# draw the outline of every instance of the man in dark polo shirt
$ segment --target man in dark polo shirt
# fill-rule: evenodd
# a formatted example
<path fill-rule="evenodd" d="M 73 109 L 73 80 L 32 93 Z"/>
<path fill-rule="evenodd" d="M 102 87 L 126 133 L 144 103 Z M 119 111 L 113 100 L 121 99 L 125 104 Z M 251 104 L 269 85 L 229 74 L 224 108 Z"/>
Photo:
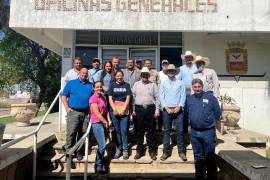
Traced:
<path fill-rule="evenodd" d="M 203 84 L 202 80 L 198 79 L 194 79 L 192 82 L 192 87 L 194 94 L 188 97 L 187 102 L 186 111 L 187 111 L 191 128 L 191 142 L 194 155 L 195 163 L 195 171 L 196 179 L 201 180 L 205 179 L 205 170 L 207 170 L 207 179 L 212 180 L 217 179 L 217 168 L 215 160 L 215 130 L 216 122 L 220 119 L 221 113 L 220 107 L 218 103 L 218 100 L 214 97 L 212 93 L 203 91 Z M 206 164 L 206 169 L 204 168 Z"/>
<path fill-rule="evenodd" d="M 92 94 L 92 85 L 93 84 L 88 81 L 88 71 L 86 68 L 82 68 L 79 73 L 79 78 L 74 80 L 69 81 L 66 85 L 62 93 L 62 101 L 67 112 L 67 120 L 66 139 L 66 143 L 65 147 L 66 151 L 69 151 L 75 144 L 77 138 L 77 141 L 82 137 L 84 129 L 83 124 L 84 126 L 85 118 L 87 117 L 89 110 L 89 99 Z M 76 153 L 76 155 L 78 160 L 82 160 L 83 156 L 82 154 L 82 150 Z"/>

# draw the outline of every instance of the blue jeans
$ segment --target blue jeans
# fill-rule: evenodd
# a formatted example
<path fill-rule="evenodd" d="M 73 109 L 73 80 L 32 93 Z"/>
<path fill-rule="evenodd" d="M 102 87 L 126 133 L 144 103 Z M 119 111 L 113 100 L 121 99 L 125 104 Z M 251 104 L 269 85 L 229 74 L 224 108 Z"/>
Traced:
<path fill-rule="evenodd" d="M 114 128 L 117 136 L 116 148 L 119 150 L 128 150 L 128 131 L 129 119 L 127 115 L 121 116 L 116 116 L 114 115 L 112 110 L 111 109 L 110 114 L 113 125 Z"/>
<path fill-rule="evenodd" d="M 96 139 L 96 140 L 98 144 L 98 151 L 97 149 L 95 164 L 96 168 L 100 168 L 105 165 L 105 163 L 104 156 L 106 143 L 105 138 L 104 127 L 102 123 L 96 123 L 92 124 L 92 130 Z"/>
<path fill-rule="evenodd" d="M 169 114 L 165 111 L 162 112 L 164 130 L 163 135 L 163 153 L 166 154 L 170 154 L 171 149 L 170 146 L 170 135 L 173 121 L 175 121 L 176 129 L 178 153 L 184 153 L 186 152 L 186 148 L 184 143 L 183 126 L 184 126 L 183 119 L 183 114 L 182 112 L 177 114 Z"/>
<path fill-rule="evenodd" d="M 215 158 L 215 128 L 210 129 L 202 131 L 191 129 L 191 142 L 193 150 L 195 162 L 195 168 L 196 172 L 195 172 L 197 180 L 198 179 L 204 179 L 205 169 L 205 164 L 206 162 L 207 174 L 207 179 L 216 179 L 217 177 L 217 168 Z"/>

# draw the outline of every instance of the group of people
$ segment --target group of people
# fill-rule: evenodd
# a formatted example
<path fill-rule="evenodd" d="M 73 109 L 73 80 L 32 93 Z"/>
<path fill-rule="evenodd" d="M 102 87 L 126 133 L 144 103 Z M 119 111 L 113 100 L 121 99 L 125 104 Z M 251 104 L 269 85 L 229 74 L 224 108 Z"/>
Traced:
<path fill-rule="evenodd" d="M 165 161 L 170 155 L 171 150 L 170 141 L 170 137 L 173 126 L 175 126 L 177 145 L 179 157 L 184 161 L 187 161 L 186 152 L 186 148 L 184 142 L 184 133 L 187 132 L 188 124 L 191 128 L 191 142 L 194 152 L 196 175 L 197 179 L 203 179 L 205 175 L 205 169 L 207 169 L 207 177 L 215 180 L 217 171 L 215 160 L 215 126 L 221 115 L 219 104 L 217 99 L 219 95 L 219 84 L 216 72 L 212 69 L 206 67 L 209 65 L 209 59 L 201 56 L 197 56 L 190 51 L 187 51 L 181 56 L 185 64 L 179 68 L 176 67 L 167 60 L 162 60 L 162 71 L 159 72 L 152 68 L 152 61 L 149 59 L 143 60 L 144 64 L 135 64 L 134 60 L 130 59 L 126 60 L 126 69 L 120 69 L 120 61 L 118 57 L 113 57 L 111 61 L 103 62 L 103 69 L 99 69 L 101 63 L 99 59 L 95 58 L 92 61 L 92 69 L 88 70 L 82 66 L 82 61 L 79 57 L 74 59 L 74 68 L 67 72 L 65 78 L 66 84 L 62 93 L 62 100 L 67 113 L 67 135 L 65 148 L 67 151 L 75 144 L 76 140 L 80 139 L 85 128 L 85 119 L 89 117 L 88 122 L 90 121 L 92 126 L 92 130 L 98 144 L 98 150 L 96 156 L 96 172 L 105 172 L 105 161 L 104 157 L 106 141 L 105 135 L 108 128 L 113 127 L 115 134 L 116 151 L 114 157 L 116 159 L 122 156 L 125 161 L 129 158 L 128 149 L 128 136 L 130 119 L 133 119 L 135 135 L 136 135 L 137 150 L 134 159 L 140 159 L 144 154 L 144 148 L 143 144 L 145 134 L 151 160 L 157 160 L 157 146 L 155 133 L 156 129 L 156 120 L 158 120 L 158 130 L 163 130 L 163 153 L 159 160 Z M 83 156 L 79 150 L 76 154 L 78 160 L 82 160 Z"/>

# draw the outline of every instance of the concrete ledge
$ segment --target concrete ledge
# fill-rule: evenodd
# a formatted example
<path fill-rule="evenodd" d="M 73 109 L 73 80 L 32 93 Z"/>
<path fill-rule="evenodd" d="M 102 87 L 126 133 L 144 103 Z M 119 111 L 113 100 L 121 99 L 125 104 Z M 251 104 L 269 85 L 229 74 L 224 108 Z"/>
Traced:
<path fill-rule="evenodd" d="M 33 149 L 32 150 L 33 142 L 33 138 L 30 137 L 16 144 L 5 150 L 0 152 L 0 171 L 12 164 L 18 161 L 23 158 L 32 153 Z M 38 149 L 44 145 L 45 144 L 55 139 L 55 135 L 50 135 L 46 134 L 48 135 L 40 135 L 40 137 L 38 139 L 37 147 Z"/>
<path fill-rule="evenodd" d="M 251 151 L 238 151 L 234 150 L 232 151 L 220 151 L 218 155 L 221 158 L 226 161 L 230 165 L 237 170 L 242 174 L 251 179 L 254 180 L 270 179 L 270 161 L 267 159 Z M 252 165 L 261 165 L 266 166 L 266 168 L 258 169 L 253 168 Z"/>
<path fill-rule="evenodd" d="M 233 141 L 231 140 L 236 137 L 229 136 L 222 137 L 223 143 L 218 144 L 216 148 L 216 153 L 218 157 L 218 163 L 221 171 L 224 176 L 223 179 L 227 180 L 228 179 L 245 179 L 260 180 L 265 179 L 270 180 L 270 160 L 259 155 L 254 152 L 249 150 Z M 266 168 L 258 169 L 253 168 L 252 165 L 261 165 L 266 166 Z M 254 139 L 252 139 L 252 142 L 254 142 Z"/>

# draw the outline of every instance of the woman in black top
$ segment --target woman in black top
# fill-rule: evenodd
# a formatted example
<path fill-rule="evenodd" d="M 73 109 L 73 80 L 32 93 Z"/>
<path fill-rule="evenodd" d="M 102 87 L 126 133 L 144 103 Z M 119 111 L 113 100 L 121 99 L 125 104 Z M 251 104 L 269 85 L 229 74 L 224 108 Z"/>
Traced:
<path fill-rule="evenodd" d="M 116 132 L 117 136 L 116 151 L 114 159 L 115 158 L 119 158 L 122 154 L 123 152 L 123 159 L 128 159 L 128 125 L 129 107 L 130 99 L 132 94 L 130 86 L 128 83 L 124 82 L 123 77 L 124 76 L 122 71 L 117 71 L 115 74 L 115 82 L 110 83 L 108 94 L 109 98 L 109 102 L 111 107 L 110 113 L 114 128 Z"/>

